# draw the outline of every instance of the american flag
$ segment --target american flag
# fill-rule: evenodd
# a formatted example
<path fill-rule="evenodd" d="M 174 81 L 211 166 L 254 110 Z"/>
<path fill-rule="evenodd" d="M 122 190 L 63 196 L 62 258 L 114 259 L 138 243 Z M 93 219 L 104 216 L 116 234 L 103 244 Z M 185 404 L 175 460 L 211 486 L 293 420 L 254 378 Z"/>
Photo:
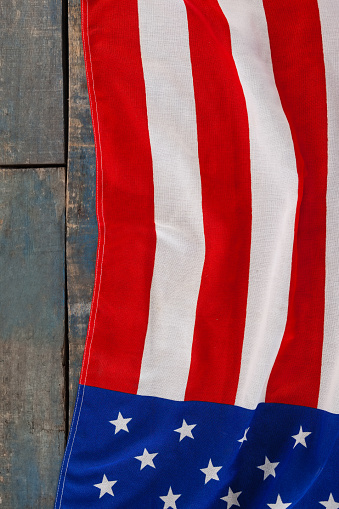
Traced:
<path fill-rule="evenodd" d="M 72 425 L 59 480 L 55 509 L 231 509 L 339 508 L 339 0 L 82 0 L 82 31 L 97 158 L 97 214 L 99 233 L 95 284 L 81 376 Z"/>

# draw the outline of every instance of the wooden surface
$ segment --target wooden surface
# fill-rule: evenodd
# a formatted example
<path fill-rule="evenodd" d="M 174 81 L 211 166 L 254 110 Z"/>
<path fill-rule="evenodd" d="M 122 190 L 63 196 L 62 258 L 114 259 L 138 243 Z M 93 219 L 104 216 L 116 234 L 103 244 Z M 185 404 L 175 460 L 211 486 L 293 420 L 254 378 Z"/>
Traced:
<path fill-rule="evenodd" d="M 52 506 L 58 471 L 63 451 L 65 436 L 63 393 L 64 389 L 63 356 L 64 330 L 64 251 L 65 247 L 64 228 L 65 200 L 64 196 L 65 174 L 62 168 L 29 169 L 0 169 L 0 350 L 1 368 L 0 397 L 1 496 L 2 506 L 8 509 L 35 508 L 47 509 Z"/>
<path fill-rule="evenodd" d="M 80 0 L 69 0 L 67 21 L 67 0 L 8 0 L 0 2 L 0 323 L 0 509 L 52 509 L 63 453 L 77 388 L 88 322 L 93 285 L 97 236 L 95 212 L 95 156 L 81 39 Z M 69 83 L 67 67 L 69 61 Z"/>
<path fill-rule="evenodd" d="M 97 242 L 97 227 L 95 211 L 95 157 L 93 133 L 91 120 L 81 37 L 80 8 L 80 0 L 69 0 L 69 67 L 70 71 L 69 130 L 69 145 L 67 195 L 67 270 L 69 353 L 69 401 L 70 417 L 72 416 L 78 384 L 88 323 L 94 278 L 94 273 Z"/>
<path fill-rule="evenodd" d="M 64 146 L 63 97 L 62 53 L 61 49 L 62 29 L 62 0 L 1 0 L 0 6 L 0 164 L 55 164 L 64 163 Z"/>

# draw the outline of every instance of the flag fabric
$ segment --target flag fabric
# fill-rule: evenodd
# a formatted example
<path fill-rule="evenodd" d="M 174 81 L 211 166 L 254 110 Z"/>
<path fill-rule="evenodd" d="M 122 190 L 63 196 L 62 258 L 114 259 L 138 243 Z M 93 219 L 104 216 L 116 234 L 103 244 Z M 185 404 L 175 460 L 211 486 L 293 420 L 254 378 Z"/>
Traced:
<path fill-rule="evenodd" d="M 80 382 L 73 420 L 59 480 L 55 509 L 186 509 L 339 508 L 339 0 L 82 0 L 82 31 L 97 158 L 97 215 L 99 232 L 95 284 Z"/>

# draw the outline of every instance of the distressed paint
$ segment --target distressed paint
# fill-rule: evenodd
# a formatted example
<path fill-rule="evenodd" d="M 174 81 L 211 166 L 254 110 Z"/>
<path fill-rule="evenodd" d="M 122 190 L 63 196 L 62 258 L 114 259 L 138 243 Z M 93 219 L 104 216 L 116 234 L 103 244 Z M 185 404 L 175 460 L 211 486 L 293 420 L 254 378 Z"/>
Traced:
<path fill-rule="evenodd" d="M 64 164 L 63 80 L 62 71 L 62 0 L 6 0 L 0 2 L 0 165 L 19 164 Z"/>
<path fill-rule="evenodd" d="M 52 509 L 63 451 L 66 429 L 64 393 L 69 376 L 69 411 L 71 416 L 78 384 L 92 296 L 97 239 L 97 228 L 95 210 L 95 155 L 81 37 L 80 0 L 69 0 L 69 62 L 70 66 L 69 141 L 66 202 L 67 210 L 65 233 L 65 177 L 63 169 L 51 168 L 37 170 L 32 168 L 0 170 L 0 361 L 1 367 L 0 418 L 0 507 L 9 508 Z M 63 92 L 61 42 L 61 2 L 57 0 L 10 0 L 0 3 L 0 100 L 0 165 L 64 164 Z M 63 372 L 63 350 L 65 318 L 64 290 L 65 286 L 65 248 L 67 263 L 68 327 L 69 343 L 69 373 Z"/>
<path fill-rule="evenodd" d="M 9 509 L 52 509 L 63 451 L 65 435 L 63 394 L 64 388 L 63 357 L 65 303 L 64 298 L 65 200 L 65 171 L 59 168 L 41 169 L 0 169 L 0 360 L 1 364 L 0 401 L 0 418 L 1 507 Z"/>
<path fill-rule="evenodd" d="M 95 157 L 93 133 L 91 120 L 81 37 L 81 21 L 80 0 L 69 0 L 69 56 L 70 88 L 69 113 L 69 144 L 67 186 L 67 280 L 68 302 L 69 366 L 69 401 L 70 417 L 72 416 L 78 384 L 88 323 L 93 288 L 95 263 L 97 243 L 97 226 L 95 210 Z"/>

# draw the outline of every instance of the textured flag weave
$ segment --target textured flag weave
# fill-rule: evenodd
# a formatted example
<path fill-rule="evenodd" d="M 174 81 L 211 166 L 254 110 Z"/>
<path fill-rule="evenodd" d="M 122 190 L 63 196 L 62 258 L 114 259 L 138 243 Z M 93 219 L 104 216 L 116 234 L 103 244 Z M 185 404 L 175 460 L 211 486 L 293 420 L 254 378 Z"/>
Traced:
<path fill-rule="evenodd" d="M 231 509 L 339 508 L 339 35 L 339 2 L 331 0 L 82 0 L 82 31 L 97 158 L 97 215 L 99 232 L 95 284 L 78 395 L 54 509 L 114 508 L 123 509 Z"/>

